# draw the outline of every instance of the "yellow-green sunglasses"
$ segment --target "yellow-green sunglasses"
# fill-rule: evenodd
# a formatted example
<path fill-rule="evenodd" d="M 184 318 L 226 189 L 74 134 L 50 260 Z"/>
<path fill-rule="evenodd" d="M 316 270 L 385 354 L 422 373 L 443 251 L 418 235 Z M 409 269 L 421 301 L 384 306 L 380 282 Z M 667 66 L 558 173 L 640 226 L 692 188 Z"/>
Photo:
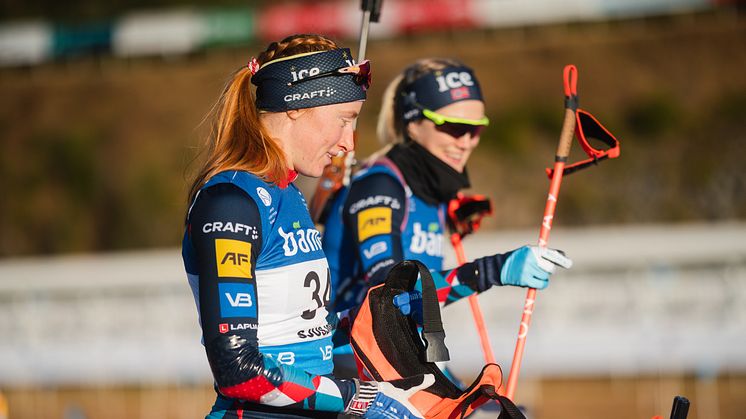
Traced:
<path fill-rule="evenodd" d="M 470 134 L 472 138 L 477 137 L 480 135 L 485 126 L 489 126 L 489 120 L 486 116 L 477 120 L 453 117 L 451 117 L 439 114 L 428 109 L 422 109 L 423 116 L 424 116 L 435 124 L 436 130 L 443 132 L 455 138 L 459 138 L 468 133 Z"/>

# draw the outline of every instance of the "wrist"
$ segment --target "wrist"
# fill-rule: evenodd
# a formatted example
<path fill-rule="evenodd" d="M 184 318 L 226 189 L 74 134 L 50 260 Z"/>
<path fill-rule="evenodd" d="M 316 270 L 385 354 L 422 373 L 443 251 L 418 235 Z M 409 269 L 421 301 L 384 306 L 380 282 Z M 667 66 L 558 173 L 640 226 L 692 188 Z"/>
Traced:
<path fill-rule="evenodd" d="M 494 286 L 501 286 L 505 284 L 501 280 L 501 272 L 505 264 L 505 260 L 509 257 L 512 252 L 503 254 L 497 254 L 476 259 L 473 262 L 462 265 L 458 272 L 460 282 L 465 283 L 480 293 Z"/>

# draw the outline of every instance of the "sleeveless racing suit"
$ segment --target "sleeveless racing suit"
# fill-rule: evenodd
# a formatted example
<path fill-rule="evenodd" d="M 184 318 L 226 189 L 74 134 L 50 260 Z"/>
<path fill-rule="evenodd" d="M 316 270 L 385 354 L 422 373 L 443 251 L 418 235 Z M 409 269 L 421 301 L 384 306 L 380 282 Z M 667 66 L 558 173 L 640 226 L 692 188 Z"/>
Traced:
<path fill-rule="evenodd" d="M 189 283 L 197 306 L 206 354 L 214 377 L 218 398 L 208 418 L 325 417 L 323 412 L 343 412 L 355 390 L 354 382 L 332 378 L 332 339 L 337 317 L 328 313 L 327 306 L 330 299 L 330 275 L 319 234 L 311 220 L 302 193 L 291 183 L 283 189 L 244 171 L 227 171 L 214 176 L 200 189 L 189 210 L 182 252 Z"/>
<path fill-rule="evenodd" d="M 445 224 L 445 203 L 430 204 L 412 192 L 396 165 L 386 157 L 381 157 L 370 166 L 359 171 L 352 179 L 349 187 L 342 189 L 333 203 L 325 227 L 323 245 L 330 267 L 335 311 L 339 311 L 358 306 L 362 302 L 369 287 L 383 282 L 389 270 L 398 262 L 412 259 L 421 261 L 432 271 L 440 301 L 447 304 L 477 292 L 481 292 L 494 285 L 499 285 L 499 271 L 502 263 L 509 254 L 497 255 L 492 260 L 490 272 L 480 272 L 473 261 L 455 269 L 443 271 L 443 243 Z"/>

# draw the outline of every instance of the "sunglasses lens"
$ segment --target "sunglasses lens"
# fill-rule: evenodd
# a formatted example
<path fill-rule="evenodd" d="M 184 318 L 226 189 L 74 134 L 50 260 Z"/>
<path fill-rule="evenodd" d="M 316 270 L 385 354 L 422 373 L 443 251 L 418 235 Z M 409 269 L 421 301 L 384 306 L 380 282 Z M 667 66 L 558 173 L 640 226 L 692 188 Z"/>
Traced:
<path fill-rule="evenodd" d="M 436 130 L 447 134 L 455 138 L 459 138 L 463 136 L 468 133 L 472 138 L 477 137 L 483 132 L 484 126 L 480 125 L 459 124 L 459 123 L 444 122 L 442 125 L 436 125 Z"/>

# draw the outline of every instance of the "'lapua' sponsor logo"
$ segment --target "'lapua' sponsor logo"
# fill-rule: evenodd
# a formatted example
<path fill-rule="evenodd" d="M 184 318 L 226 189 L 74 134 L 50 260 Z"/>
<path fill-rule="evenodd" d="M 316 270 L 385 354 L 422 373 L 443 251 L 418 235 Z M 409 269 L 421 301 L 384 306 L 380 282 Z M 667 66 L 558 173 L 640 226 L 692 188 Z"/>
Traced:
<path fill-rule="evenodd" d="M 219 326 L 219 332 L 223 334 L 227 333 L 230 331 L 255 330 L 259 327 L 256 324 L 250 323 L 239 323 L 235 324 L 231 323 L 220 323 Z"/>

